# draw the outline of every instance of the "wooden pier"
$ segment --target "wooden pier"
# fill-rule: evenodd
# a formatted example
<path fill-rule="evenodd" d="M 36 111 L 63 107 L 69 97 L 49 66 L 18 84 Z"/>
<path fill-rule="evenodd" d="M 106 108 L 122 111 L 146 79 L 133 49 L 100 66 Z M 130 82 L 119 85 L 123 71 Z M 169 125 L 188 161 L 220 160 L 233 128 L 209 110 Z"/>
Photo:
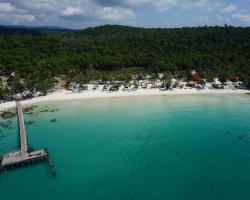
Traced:
<path fill-rule="evenodd" d="M 24 155 L 27 154 L 28 150 L 27 138 L 26 134 L 25 125 L 22 109 L 20 100 L 16 102 L 16 107 L 18 119 L 19 128 L 20 142 L 20 151 L 22 156 L 26 156 Z"/>
<path fill-rule="evenodd" d="M 22 167 L 28 165 L 38 162 L 47 160 L 51 170 L 53 175 L 57 175 L 56 174 L 53 164 L 49 158 L 49 154 L 47 149 L 37 150 L 39 151 L 29 152 L 28 149 L 28 145 L 26 133 L 25 124 L 22 110 L 21 103 L 20 101 L 16 101 L 16 109 L 18 121 L 19 130 L 20 142 L 20 151 L 15 151 L 17 152 L 10 153 L 3 155 L 1 163 L 0 170 L 2 171 L 18 167 Z"/>

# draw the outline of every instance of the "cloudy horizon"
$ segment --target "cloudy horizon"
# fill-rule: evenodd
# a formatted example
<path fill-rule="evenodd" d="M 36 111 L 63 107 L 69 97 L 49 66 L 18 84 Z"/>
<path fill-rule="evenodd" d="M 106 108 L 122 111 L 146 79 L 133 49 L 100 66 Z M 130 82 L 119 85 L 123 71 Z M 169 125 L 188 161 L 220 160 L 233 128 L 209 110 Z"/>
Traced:
<path fill-rule="evenodd" d="M 221 26 L 225 24 L 236 26 L 250 26 L 250 0 L 241 0 L 240 2 L 235 0 L 21 0 L 0 0 L 0 24 L 9 25 L 45 26 L 57 26 L 76 29 L 107 24 L 115 24 L 145 27 L 166 27 L 201 26 L 205 25 L 212 26 L 218 25 Z"/>

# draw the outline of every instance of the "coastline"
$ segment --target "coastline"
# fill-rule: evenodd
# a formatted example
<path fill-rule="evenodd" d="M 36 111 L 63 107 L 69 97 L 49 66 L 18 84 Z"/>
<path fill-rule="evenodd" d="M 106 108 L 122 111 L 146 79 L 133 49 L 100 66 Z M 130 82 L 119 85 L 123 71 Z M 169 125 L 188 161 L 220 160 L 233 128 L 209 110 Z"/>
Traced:
<path fill-rule="evenodd" d="M 224 89 L 220 90 L 216 89 L 204 89 L 200 90 L 196 89 L 178 89 L 162 91 L 158 89 L 140 89 L 136 91 L 119 91 L 113 92 L 99 91 L 101 90 L 95 91 L 87 91 L 79 93 L 72 93 L 71 91 L 67 90 L 59 90 L 55 92 L 49 94 L 45 96 L 35 97 L 34 98 L 22 101 L 22 105 L 29 105 L 37 103 L 53 101 L 79 100 L 101 98 L 114 98 L 118 97 L 139 96 L 150 96 L 173 95 L 183 95 L 210 94 L 245 94 L 250 93 L 250 90 L 240 90 Z M 12 101 L 11 102 L 7 102 L 0 104 L 0 111 L 4 111 L 11 108 L 15 107 L 15 103 L 16 102 Z"/>

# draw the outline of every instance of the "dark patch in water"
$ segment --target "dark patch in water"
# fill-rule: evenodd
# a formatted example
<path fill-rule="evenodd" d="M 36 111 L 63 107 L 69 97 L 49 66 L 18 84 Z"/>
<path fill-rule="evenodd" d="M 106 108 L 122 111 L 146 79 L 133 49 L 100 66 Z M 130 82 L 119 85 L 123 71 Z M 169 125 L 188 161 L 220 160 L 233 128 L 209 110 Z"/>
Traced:
<path fill-rule="evenodd" d="M 0 140 L 5 137 L 7 137 L 3 134 L 1 135 L 0 136 Z"/>
<path fill-rule="evenodd" d="M 51 113 L 59 111 L 58 107 L 57 109 L 52 109 L 50 110 L 47 106 L 43 108 L 40 110 L 40 113 L 47 112 L 53 112 Z"/>
<path fill-rule="evenodd" d="M 49 122 L 54 123 L 58 120 L 54 119 L 53 119 Z"/>
<path fill-rule="evenodd" d="M 11 124 L 12 126 L 12 121 L 10 120 L 8 120 L 4 122 L 0 122 L 0 127 L 10 129 L 12 129 Z"/>
<path fill-rule="evenodd" d="M 231 133 L 228 131 L 226 131 L 225 134 L 228 135 Z"/>
<path fill-rule="evenodd" d="M 240 140 L 242 140 L 248 137 L 248 135 L 246 134 L 242 134 L 237 138 Z"/>
<path fill-rule="evenodd" d="M 8 111 L 3 111 L 0 115 L 3 119 L 11 119 L 15 117 L 16 115 L 16 113 L 15 112 L 11 110 L 6 110 Z"/>
<path fill-rule="evenodd" d="M 26 121 L 28 122 L 25 121 L 26 126 L 27 125 L 31 125 L 34 124 L 34 121 Z"/>
<path fill-rule="evenodd" d="M 50 110 L 50 112 L 56 112 L 60 110 L 58 109 L 54 109 Z"/>
<path fill-rule="evenodd" d="M 45 107 L 43 107 L 40 111 L 40 113 L 46 112 L 50 111 L 49 110 L 47 106 Z"/>
<path fill-rule="evenodd" d="M 45 113 L 49 112 L 53 113 L 59 111 L 59 109 L 51 109 L 51 110 L 47 107 L 49 106 L 41 107 L 39 110 L 35 111 L 33 110 L 36 108 L 38 108 L 38 106 L 29 106 L 31 107 L 26 107 L 24 111 L 25 114 L 32 116 L 37 116 L 41 113 Z"/>
<path fill-rule="evenodd" d="M 27 114 L 33 113 L 32 112 L 36 107 L 37 109 L 37 106 L 31 105 L 31 106 L 23 108 L 23 112 Z"/>
<path fill-rule="evenodd" d="M 34 115 L 34 113 L 32 112 L 29 112 L 25 114 L 29 115 Z"/>

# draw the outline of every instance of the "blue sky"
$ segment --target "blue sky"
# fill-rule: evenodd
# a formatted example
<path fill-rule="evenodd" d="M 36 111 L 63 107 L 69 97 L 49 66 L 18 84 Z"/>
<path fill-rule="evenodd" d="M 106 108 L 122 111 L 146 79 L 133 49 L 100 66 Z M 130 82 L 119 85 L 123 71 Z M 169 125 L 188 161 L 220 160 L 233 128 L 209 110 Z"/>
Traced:
<path fill-rule="evenodd" d="M 11 25 L 49 26 L 58 26 L 78 29 L 106 24 L 116 24 L 146 27 L 173 27 L 192 26 L 215 25 L 223 25 L 225 24 L 237 26 L 250 26 L 250 0 L 163 0 L 0 0 L 0 24 Z"/>

